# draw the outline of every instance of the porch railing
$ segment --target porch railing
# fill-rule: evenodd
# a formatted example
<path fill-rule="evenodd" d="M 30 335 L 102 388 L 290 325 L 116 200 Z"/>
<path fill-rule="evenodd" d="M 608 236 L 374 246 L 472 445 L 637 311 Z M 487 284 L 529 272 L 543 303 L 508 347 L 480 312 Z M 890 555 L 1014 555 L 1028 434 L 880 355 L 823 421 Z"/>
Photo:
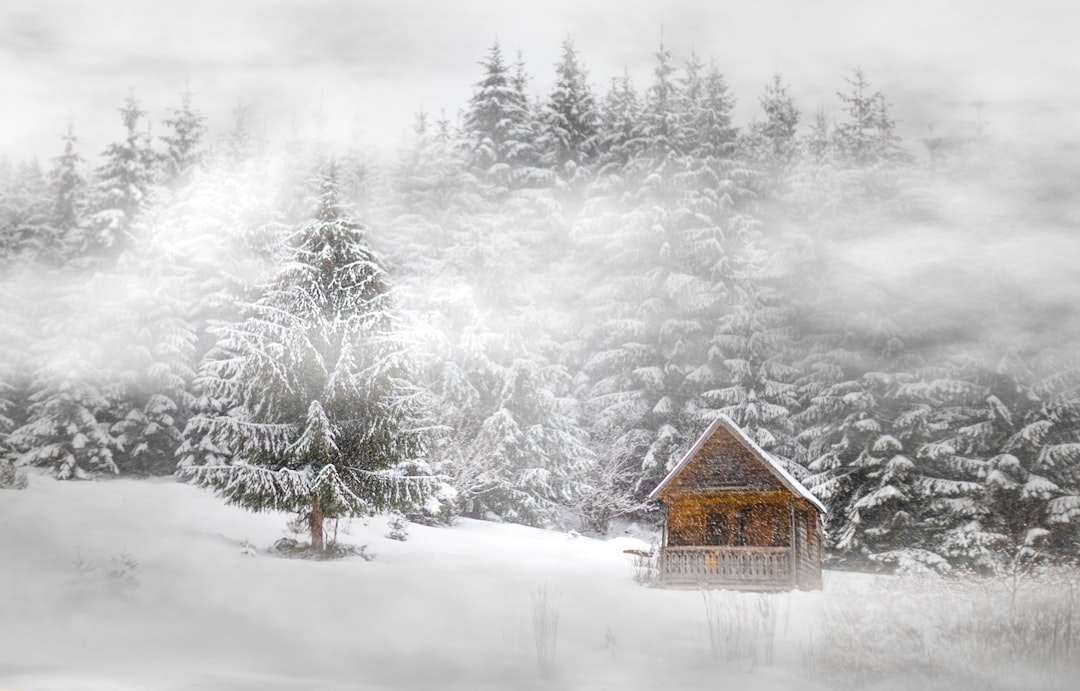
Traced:
<path fill-rule="evenodd" d="M 789 547 L 671 546 L 662 548 L 659 557 L 659 579 L 662 584 L 693 584 L 730 585 L 736 587 L 765 587 L 776 586 L 789 587 L 795 584 L 791 550 Z"/>

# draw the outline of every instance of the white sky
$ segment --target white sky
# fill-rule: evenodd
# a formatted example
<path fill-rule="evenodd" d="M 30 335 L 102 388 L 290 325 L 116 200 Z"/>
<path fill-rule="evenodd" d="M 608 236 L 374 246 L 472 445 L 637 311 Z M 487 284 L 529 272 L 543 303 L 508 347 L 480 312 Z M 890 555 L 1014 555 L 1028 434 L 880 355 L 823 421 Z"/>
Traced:
<path fill-rule="evenodd" d="M 1000 131 L 1022 129 L 1056 138 L 1065 128 L 1075 133 L 1080 96 L 1080 52 L 1074 47 L 1078 13 L 1073 2 L 982 0 L 875 2 L 852 0 L 714 0 L 546 0 L 542 2 L 403 0 L 93 0 L 2 0 L 0 14 L 0 153 L 18 159 L 36 154 L 44 161 L 56 154 L 69 117 L 84 141 L 83 152 L 90 159 L 121 132 L 116 109 L 133 92 L 158 123 L 188 83 L 216 132 L 229 127 L 229 110 L 243 98 L 274 135 L 287 132 L 294 117 L 304 122 L 322 101 L 328 111 L 330 130 L 343 136 L 359 125 L 369 146 L 383 147 L 394 143 L 418 105 L 453 111 L 464 102 L 479 74 L 478 62 L 497 35 L 507 52 L 522 49 L 537 94 L 546 92 L 562 38 L 572 34 L 599 90 L 626 66 L 642 88 L 647 84 L 661 25 L 670 48 L 681 59 L 693 46 L 705 60 L 716 60 L 739 99 L 739 119 L 754 117 L 757 96 L 772 72 L 782 71 L 807 114 L 821 105 L 836 111 L 835 92 L 852 66 L 861 65 L 874 85 L 886 91 L 907 134 L 921 137 L 933 121 L 939 131 L 956 131 L 975 118 L 974 102 L 984 102 L 983 117 Z"/>

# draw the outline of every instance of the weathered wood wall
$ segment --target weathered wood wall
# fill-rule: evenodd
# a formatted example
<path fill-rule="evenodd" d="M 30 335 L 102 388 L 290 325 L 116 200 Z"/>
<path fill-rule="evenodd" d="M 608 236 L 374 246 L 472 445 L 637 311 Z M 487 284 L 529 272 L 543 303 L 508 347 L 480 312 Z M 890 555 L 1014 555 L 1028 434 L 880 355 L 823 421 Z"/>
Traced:
<path fill-rule="evenodd" d="M 814 589 L 822 587 L 821 567 L 823 536 L 816 510 L 801 508 L 796 510 L 795 516 L 796 564 L 796 582 L 799 587 L 805 589 Z"/>
<path fill-rule="evenodd" d="M 675 546 L 708 545 L 751 546 L 789 546 L 791 531 L 789 505 L 793 497 L 784 491 L 740 492 L 670 494 L 665 498 L 668 503 L 667 544 Z"/>
<path fill-rule="evenodd" d="M 742 442 L 723 429 L 709 438 L 680 473 L 664 490 L 664 495 L 706 491 L 713 489 L 736 489 L 760 491 L 784 490 L 783 485 Z"/>

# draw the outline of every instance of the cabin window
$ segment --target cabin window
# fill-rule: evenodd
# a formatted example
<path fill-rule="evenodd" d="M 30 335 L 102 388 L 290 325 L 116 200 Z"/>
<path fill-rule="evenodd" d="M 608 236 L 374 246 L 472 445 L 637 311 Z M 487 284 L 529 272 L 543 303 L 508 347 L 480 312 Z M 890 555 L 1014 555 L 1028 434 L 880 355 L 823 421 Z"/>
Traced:
<path fill-rule="evenodd" d="M 711 513 L 706 516 L 705 531 L 706 544 L 711 545 L 725 545 L 729 544 L 728 525 L 728 517 L 726 513 Z"/>

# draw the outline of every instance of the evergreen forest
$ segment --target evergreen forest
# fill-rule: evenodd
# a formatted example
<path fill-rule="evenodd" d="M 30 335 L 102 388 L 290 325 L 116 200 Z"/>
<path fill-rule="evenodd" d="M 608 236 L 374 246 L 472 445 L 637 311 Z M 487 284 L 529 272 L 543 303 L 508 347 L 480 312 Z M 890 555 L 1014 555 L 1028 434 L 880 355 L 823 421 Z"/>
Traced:
<path fill-rule="evenodd" d="M 44 161 L 0 159 L 0 484 L 13 484 L 31 466 L 67 480 L 176 475 L 251 509 L 293 511 L 321 547 L 324 520 L 390 509 L 435 525 L 461 516 L 604 534 L 618 521 L 655 522 L 660 514 L 644 499 L 718 414 L 728 415 L 826 504 L 829 560 L 849 568 L 886 569 L 908 562 L 992 573 L 1022 558 L 1072 561 L 1080 554 L 1080 373 L 1077 302 L 1059 267 L 1032 261 L 1076 240 L 1078 218 L 1065 202 L 1076 180 L 1015 138 L 1002 137 L 977 113 L 947 136 L 902 137 L 888 98 L 859 67 L 836 76 L 827 104 L 798 104 L 782 74 L 753 94 L 733 94 L 720 64 L 656 47 L 649 80 L 592 74 L 569 38 L 555 66 L 531 66 L 496 43 L 480 51 L 470 98 L 450 112 L 417 112 L 391 157 L 320 134 L 271 136 L 242 102 L 227 123 L 208 123 L 194 94 L 182 92 L 161 119 L 152 119 L 135 96 L 115 106 L 115 140 L 102 151 L 83 150 L 77 115 Z M 530 70 L 553 70 L 550 91 L 537 93 Z M 751 120 L 735 121 L 735 98 L 755 104 Z"/>

